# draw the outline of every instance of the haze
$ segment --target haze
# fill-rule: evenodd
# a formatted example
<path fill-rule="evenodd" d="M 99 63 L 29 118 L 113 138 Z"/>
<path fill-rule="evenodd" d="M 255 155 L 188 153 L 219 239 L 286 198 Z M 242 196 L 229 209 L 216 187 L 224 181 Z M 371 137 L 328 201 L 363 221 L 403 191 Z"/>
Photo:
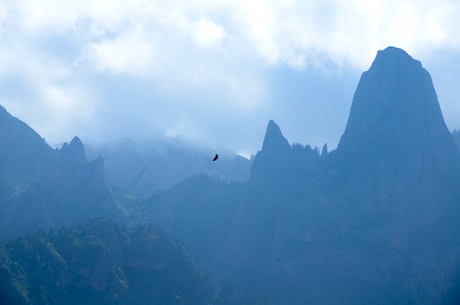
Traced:
<path fill-rule="evenodd" d="M 331 149 L 336 146 L 345 126 L 354 91 L 362 71 L 368 68 L 377 51 L 391 45 L 403 48 L 415 58 L 421 60 L 432 76 L 447 125 L 451 130 L 460 127 L 459 79 L 460 55 L 460 3 L 453 1 L 239 1 L 119 1 L 101 0 L 88 2 L 78 1 L 20 1 L 0 1 L 0 102 L 9 112 L 25 121 L 52 145 L 59 145 L 77 135 L 86 143 L 100 143 L 126 137 L 142 140 L 180 138 L 216 147 L 229 148 L 247 155 L 255 152 L 261 147 L 265 125 L 272 118 L 280 125 L 289 141 L 319 146 L 327 142 Z"/>

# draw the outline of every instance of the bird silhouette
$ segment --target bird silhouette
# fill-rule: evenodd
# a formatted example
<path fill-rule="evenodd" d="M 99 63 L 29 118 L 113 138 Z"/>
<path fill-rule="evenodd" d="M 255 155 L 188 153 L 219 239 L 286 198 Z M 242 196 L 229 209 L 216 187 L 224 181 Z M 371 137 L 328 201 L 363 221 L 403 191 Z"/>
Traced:
<path fill-rule="evenodd" d="M 218 154 L 216 154 L 212 161 L 216 161 L 219 157 Z"/>

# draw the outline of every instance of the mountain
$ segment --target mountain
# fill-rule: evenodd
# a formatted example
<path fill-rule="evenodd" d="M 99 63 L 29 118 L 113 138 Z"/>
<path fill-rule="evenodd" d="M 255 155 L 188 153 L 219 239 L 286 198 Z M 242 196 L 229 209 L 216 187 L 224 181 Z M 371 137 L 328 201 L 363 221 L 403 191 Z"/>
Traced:
<path fill-rule="evenodd" d="M 227 285 L 220 293 L 216 293 L 207 277 L 187 254 L 182 244 L 178 242 L 155 225 L 138 225 L 129 229 L 110 220 L 99 218 L 57 231 L 41 231 L 0 242 L 0 304 L 5 305 L 34 305 L 57 304 L 67 305 L 80 304 L 116 304 L 207 305 L 275 305 L 267 299 Z"/>
<path fill-rule="evenodd" d="M 307 146 L 296 145 L 292 147 L 282 134 L 279 127 L 274 121 L 270 121 L 267 127 L 262 149 L 255 157 L 251 173 L 242 202 L 226 243 L 220 252 L 219 257 L 211 267 L 211 273 L 217 279 L 217 283 L 225 282 L 236 283 L 241 287 L 264 294 L 270 289 L 270 271 L 272 263 L 279 258 L 272 256 L 274 236 L 278 235 L 277 230 L 280 220 L 286 216 L 285 212 L 296 207 L 298 199 L 304 196 L 305 182 L 310 180 L 317 172 L 321 157 L 318 151 Z M 300 219 L 294 215 L 290 215 L 294 217 L 285 220 L 292 225 L 296 224 Z"/>
<path fill-rule="evenodd" d="M 184 179 L 169 190 L 157 193 L 144 200 L 126 201 L 124 208 L 131 217 L 131 223 L 155 223 L 184 244 L 189 254 L 203 270 L 207 270 L 228 236 L 229 231 L 236 216 L 246 185 L 239 182 L 227 182 L 205 175 L 201 175 Z"/>
<path fill-rule="evenodd" d="M 90 154 L 103 157 L 105 164 L 105 171 L 107 180 L 114 189 L 146 198 L 156 192 L 166 191 L 182 180 L 194 176 L 204 174 L 217 178 L 223 181 L 240 182 L 247 181 L 252 162 L 230 151 L 218 151 L 220 157 L 218 162 L 210 162 L 214 156 L 215 152 L 177 141 L 159 141 L 143 143 L 138 143 L 132 140 L 124 140 L 115 143 L 97 146 L 90 148 Z"/>
<path fill-rule="evenodd" d="M 444 122 L 434 87 L 429 73 L 424 69 L 419 61 L 412 59 L 404 50 L 390 47 L 383 51 L 379 51 L 370 69 L 363 74 L 356 90 L 346 128 L 338 146 L 338 152 L 353 163 L 353 171 L 375 171 L 380 177 L 382 183 L 388 183 L 395 177 L 411 180 L 415 177 L 422 177 L 435 173 L 446 174 L 450 172 L 452 167 L 458 168 L 456 157 L 456 149 L 451 135 Z"/>
<path fill-rule="evenodd" d="M 256 155 L 244 196 L 228 238 L 211 267 L 211 274 L 216 284 L 229 283 L 270 297 L 280 304 L 459 304 L 460 296 L 454 292 L 460 290 L 460 222 L 460 180 L 459 159 L 452 136 L 446 128 L 431 79 L 427 71 L 403 50 L 391 47 L 379 52 L 369 70 L 362 75 L 355 94 L 346 128 L 337 149 L 330 153 L 321 153 L 306 146 L 290 145 L 274 122 L 269 121 L 262 150 Z"/>
<path fill-rule="evenodd" d="M 0 295 L 2 304 L 28 304 L 32 305 L 47 304 L 190 304 L 202 305 L 211 303 L 213 296 L 213 291 L 207 279 L 185 253 L 183 247 L 161 231 L 157 226 L 139 226 L 131 230 L 104 219 L 97 219 L 56 233 L 43 231 L 11 240 L 2 244 L 0 254 Z"/>
<path fill-rule="evenodd" d="M 124 216 L 118 208 L 104 178 L 104 165 L 101 158 L 87 162 L 84 153 L 84 148 L 80 139 L 76 137 L 69 143 L 64 144 L 61 149 L 53 149 L 32 129 L 23 122 L 9 114 L 4 108 L 0 106 L 0 173 L 0 236 L 10 236 L 26 232 L 34 231 L 38 228 L 56 228 L 92 218 L 98 216 L 110 217 L 122 221 Z"/>

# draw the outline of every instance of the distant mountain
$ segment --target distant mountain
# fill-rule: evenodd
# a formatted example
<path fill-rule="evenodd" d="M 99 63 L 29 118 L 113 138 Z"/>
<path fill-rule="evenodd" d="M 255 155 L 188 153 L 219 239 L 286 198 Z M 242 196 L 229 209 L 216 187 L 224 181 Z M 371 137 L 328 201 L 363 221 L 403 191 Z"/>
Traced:
<path fill-rule="evenodd" d="M 274 122 L 269 122 L 262 150 L 256 155 L 240 208 L 227 240 L 210 269 L 216 283 L 229 283 L 269 296 L 281 304 L 441 304 L 460 304 L 460 296 L 454 292 L 460 290 L 460 221 L 460 179 L 459 160 L 453 138 L 446 128 L 429 74 L 421 65 L 401 49 L 389 48 L 379 52 L 369 71 L 364 73 L 358 85 L 345 132 L 336 151 L 322 154 L 308 147 L 289 145 Z"/>
<path fill-rule="evenodd" d="M 65 143 L 60 150 L 52 149 L 34 130 L 18 119 L 11 116 L 1 105 L 0 107 L 0 236 L 9 236 L 42 228 L 58 227 L 89 219 L 98 216 L 112 217 L 121 221 L 124 216 L 117 207 L 104 178 L 104 167 L 102 158 L 87 162 L 85 158 L 83 144 L 76 136 L 69 144 Z"/>
<path fill-rule="evenodd" d="M 223 181 L 240 182 L 247 180 L 252 162 L 232 152 L 227 151 L 217 152 L 220 156 L 218 162 L 211 162 L 216 152 L 199 148 L 176 141 L 159 141 L 148 143 L 138 143 L 131 140 L 126 140 L 115 143 L 90 148 L 90 153 L 95 156 L 100 156 L 104 159 L 106 178 L 112 187 L 121 191 L 139 196 L 147 197 L 158 191 L 166 191 L 182 180 L 189 177 L 204 174 L 217 178 Z"/>

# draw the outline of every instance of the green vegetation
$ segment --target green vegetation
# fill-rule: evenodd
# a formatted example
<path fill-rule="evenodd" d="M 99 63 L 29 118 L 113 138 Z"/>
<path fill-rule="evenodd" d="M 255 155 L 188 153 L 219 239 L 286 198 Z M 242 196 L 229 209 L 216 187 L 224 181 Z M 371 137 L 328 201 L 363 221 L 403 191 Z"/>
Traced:
<path fill-rule="evenodd" d="M 186 255 L 184 248 L 180 243 L 172 239 L 155 225 L 139 225 L 131 229 L 108 220 L 98 218 L 86 223 L 79 224 L 69 229 L 62 229 L 57 233 L 51 231 L 38 231 L 32 234 L 5 241 L 0 244 L 0 305 L 44 305 L 59 304 L 64 305 L 97 304 L 129 304 L 194 305 L 259 304 L 270 305 L 248 293 L 243 293 L 233 289 L 224 289 L 222 294 L 216 297 L 208 278 L 200 270 L 191 258 Z"/>

